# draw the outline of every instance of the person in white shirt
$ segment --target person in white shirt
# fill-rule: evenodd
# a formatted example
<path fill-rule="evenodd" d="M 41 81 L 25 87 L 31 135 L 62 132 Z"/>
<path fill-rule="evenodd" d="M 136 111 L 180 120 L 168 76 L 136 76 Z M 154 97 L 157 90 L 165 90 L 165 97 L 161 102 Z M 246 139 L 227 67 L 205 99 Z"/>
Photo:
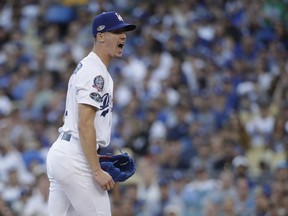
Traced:
<path fill-rule="evenodd" d="M 26 216 L 37 216 L 48 216 L 48 195 L 49 193 L 48 188 L 49 182 L 46 173 L 39 173 L 37 177 L 36 187 L 33 192 L 32 195 L 27 201 L 24 205 L 22 210 L 21 215 Z"/>
<path fill-rule="evenodd" d="M 106 147 L 110 142 L 112 118 L 113 86 L 113 81 L 107 69 L 112 59 L 121 57 L 123 53 L 123 49 L 127 37 L 126 32 L 134 30 L 136 26 L 125 22 L 117 12 L 111 11 L 104 12 L 94 18 L 92 28 L 92 32 L 94 39 L 94 45 L 93 49 L 78 65 L 71 76 L 68 86 L 64 124 L 59 130 L 60 134 L 58 139 L 54 143 L 50 149 L 47 156 L 47 172 L 50 182 L 50 191 L 48 204 L 49 208 L 49 215 L 70 215 L 75 211 L 75 215 L 88 216 L 111 216 L 111 210 L 108 192 L 114 187 L 115 183 L 110 175 L 101 169 L 97 152 L 98 147 Z"/>

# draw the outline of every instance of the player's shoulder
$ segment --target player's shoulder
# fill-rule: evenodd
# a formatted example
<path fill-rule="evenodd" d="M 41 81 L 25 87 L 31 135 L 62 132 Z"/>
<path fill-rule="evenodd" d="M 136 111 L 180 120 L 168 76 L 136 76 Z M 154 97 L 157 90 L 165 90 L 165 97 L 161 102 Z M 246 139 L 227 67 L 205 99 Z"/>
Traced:
<path fill-rule="evenodd" d="M 81 64 L 82 70 L 89 74 L 98 75 L 103 73 L 103 68 L 101 63 L 98 58 L 97 58 L 94 56 L 96 55 L 91 52 L 84 58 L 83 59 L 79 64 Z"/>
<path fill-rule="evenodd" d="M 100 75 L 103 73 L 103 69 L 97 60 L 96 58 L 96 60 L 90 57 L 92 56 L 88 55 L 79 62 L 74 71 L 74 73 L 76 76 L 77 77 L 89 77 L 93 76 Z"/>

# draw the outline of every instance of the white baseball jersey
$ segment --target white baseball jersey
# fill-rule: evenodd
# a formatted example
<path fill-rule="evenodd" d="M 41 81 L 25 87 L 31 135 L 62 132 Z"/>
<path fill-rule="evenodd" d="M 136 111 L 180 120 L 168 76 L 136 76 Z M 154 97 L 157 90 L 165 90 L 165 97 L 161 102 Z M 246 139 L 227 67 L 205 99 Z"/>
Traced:
<path fill-rule="evenodd" d="M 110 143 L 110 139 L 112 123 L 113 92 L 113 81 L 104 64 L 94 52 L 90 52 L 89 55 L 80 62 L 70 78 L 68 85 L 68 89 L 66 101 L 66 108 L 64 118 L 64 125 L 59 130 L 59 132 L 66 132 L 79 139 L 78 126 L 77 128 L 78 118 L 78 104 L 87 104 L 92 106 L 98 108 L 94 121 L 94 123 L 96 130 L 96 140 L 98 145 L 105 147 Z"/>

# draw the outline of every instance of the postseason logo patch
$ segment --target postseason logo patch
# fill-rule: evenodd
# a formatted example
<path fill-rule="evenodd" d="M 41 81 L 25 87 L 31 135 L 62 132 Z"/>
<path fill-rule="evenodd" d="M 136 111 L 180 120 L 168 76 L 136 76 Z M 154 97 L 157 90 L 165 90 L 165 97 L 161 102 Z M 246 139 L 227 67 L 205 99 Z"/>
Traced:
<path fill-rule="evenodd" d="M 95 101 L 98 102 L 102 102 L 102 98 L 101 95 L 95 92 L 93 92 L 89 94 L 90 98 L 91 98 Z"/>
<path fill-rule="evenodd" d="M 95 77 L 93 83 L 94 83 L 93 87 L 95 88 L 100 92 L 104 91 L 103 90 L 104 84 L 104 78 L 100 75 L 99 75 Z"/>
<path fill-rule="evenodd" d="M 97 27 L 97 31 L 102 31 L 105 27 L 105 25 L 101 25 Z"/>

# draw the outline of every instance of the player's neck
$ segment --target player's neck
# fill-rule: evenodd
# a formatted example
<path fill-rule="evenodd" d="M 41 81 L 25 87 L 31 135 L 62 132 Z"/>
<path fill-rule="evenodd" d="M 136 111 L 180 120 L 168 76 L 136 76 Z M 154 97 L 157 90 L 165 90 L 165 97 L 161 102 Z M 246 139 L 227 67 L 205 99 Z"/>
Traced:
<path fill-rule="evenodd" d="M 96 49 L 91 50 L 95 53 L 96 53 L 96 54 L 104 64 L 106 67 L 107 69 L 110 63 L 111 59 L 105 52 L 102 52 Z"/>

